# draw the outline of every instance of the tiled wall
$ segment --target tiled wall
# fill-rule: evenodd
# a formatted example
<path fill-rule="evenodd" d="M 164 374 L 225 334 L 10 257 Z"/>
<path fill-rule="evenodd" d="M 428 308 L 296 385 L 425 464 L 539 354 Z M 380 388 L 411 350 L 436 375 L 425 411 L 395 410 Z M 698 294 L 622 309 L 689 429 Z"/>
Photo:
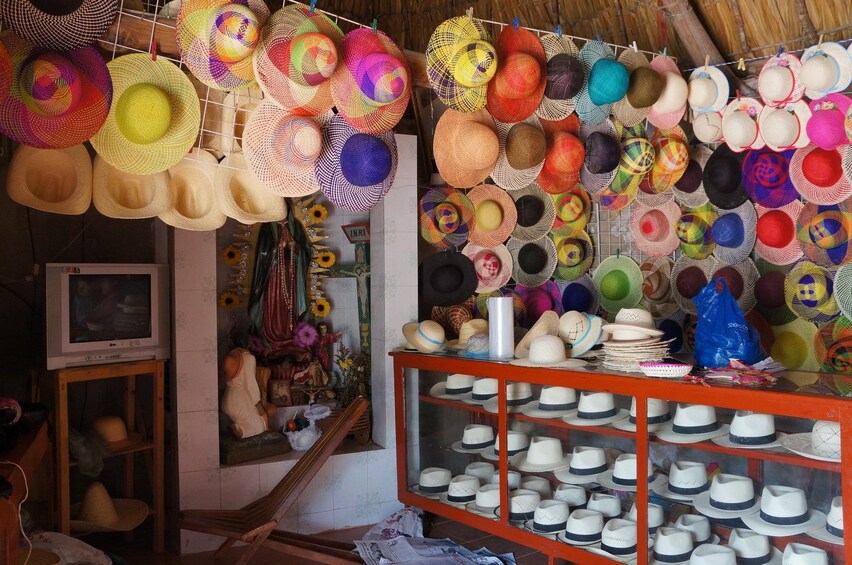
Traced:
<path fill-rule="evenodd" d="M 378 522 L 400 507 L 396 493 L 392 371 L 388 350 L 400 345 L 402 324 L 415 319 L 417 311 L 416 247 L 417 243 L 416 137 L 398 135 L 399 164 L 396 182 L 382 203 L 371 212 L 373 411 L 374 441 L 386 449 L 333 456 L 316 476 L 279 527 L 306 534 Z M 268 492 L 296 463 L 291 461 L 220 468 L 218 454 L 218 376 L 216 334 L 216 260 L 218 252 L 215 234 L 175 230 L 173 242 L 174 272 L 173 302 L 175 314 L 173 370 L 176 396 L 180 509 L 236 509 Z M 333 306 L 330 321 L 333 329 L 351 328 L 342 339 L 347 346 L 357 345 L 357 303 L 352 279 L 330 280 L 327 287 Z M 344 263 L 354 261 L 353 247 L 347 243 L 338 226 L 366 219 L 365 215 L 334 211 L 327 222 L 330 246 Z M 222 538 L 181 530 L 181 553 L 193 553 L 215 549 Z"/>

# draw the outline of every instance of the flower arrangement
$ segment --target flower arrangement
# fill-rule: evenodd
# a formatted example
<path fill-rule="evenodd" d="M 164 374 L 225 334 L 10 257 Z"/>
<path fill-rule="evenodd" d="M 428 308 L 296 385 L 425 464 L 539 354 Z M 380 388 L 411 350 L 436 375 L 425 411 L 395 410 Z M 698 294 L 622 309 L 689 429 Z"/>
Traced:
<path fill-rule="evenodd" d="M 353 355 L 352 351 L 344 345 L 340 345 L 334 357 L 334 362 L 340 372 L 343 389 L 340 398 L 342 406 L 346 406 L 359 396 L 370 397 L 370 370 L 371 364 L 370 355 L 363 351 Z"/>

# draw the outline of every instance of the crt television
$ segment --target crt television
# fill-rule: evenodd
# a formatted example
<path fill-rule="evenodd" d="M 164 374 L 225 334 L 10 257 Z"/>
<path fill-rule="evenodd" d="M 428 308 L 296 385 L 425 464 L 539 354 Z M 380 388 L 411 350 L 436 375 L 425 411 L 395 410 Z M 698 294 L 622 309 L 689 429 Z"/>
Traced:
<path fill-rule="evenodd" d="M 169 271 L 168 265 L 146 264 L 48 263 L 45 270 L 46 302 L 46 345 L 47 369 L 58 369 L 67 367 L 152 359 L 165 359 L 169 357 L 170 347 Z"/>

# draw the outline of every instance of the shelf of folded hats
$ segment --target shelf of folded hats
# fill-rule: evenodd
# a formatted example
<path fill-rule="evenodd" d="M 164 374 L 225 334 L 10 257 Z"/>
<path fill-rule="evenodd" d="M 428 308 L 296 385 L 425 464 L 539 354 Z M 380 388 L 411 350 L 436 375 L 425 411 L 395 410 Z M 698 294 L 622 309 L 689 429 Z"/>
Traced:
<path fill-rule="evenodd" d="M 142 440 L 137 443 L 125 447 L 108 449 L 104 456 L 106 458 L 113 457 L 152 450 L 154 449 L 154 444 L 152 440 Z M 73 458 L 69 460 L 69 467 L 75 467 L 79 465 L 79 462 Z"/>

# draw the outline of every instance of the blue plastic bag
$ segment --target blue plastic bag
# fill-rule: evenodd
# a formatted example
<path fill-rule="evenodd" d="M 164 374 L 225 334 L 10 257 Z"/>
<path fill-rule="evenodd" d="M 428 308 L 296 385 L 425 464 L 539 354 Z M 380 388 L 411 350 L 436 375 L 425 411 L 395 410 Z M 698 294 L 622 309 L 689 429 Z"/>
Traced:
<path fill-rule="evenodd" d="M 710 368 L 717 368 L 727 366 L 731 359 L 737 359 L 750 365 L 766 357 L 760 346 L 760 336 L 756 329 L 746 321 L 741 309 L 728 289 L 724 279 L 712 279 L 698 294 L 694 299 L 697 306 L 698 317 L 695 338 L 694 356 L 699 365 Z"/>

